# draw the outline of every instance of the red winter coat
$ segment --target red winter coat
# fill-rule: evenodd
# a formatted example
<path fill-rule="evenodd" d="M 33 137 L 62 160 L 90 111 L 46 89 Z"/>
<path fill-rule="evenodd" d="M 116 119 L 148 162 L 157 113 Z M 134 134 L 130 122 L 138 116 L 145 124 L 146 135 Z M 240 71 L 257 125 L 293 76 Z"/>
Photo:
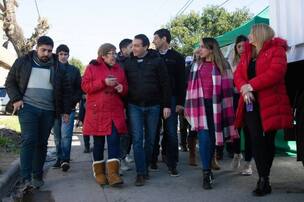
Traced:
<path fill-rule="evenodd" d="M 88 65 L 85 71 L 82 81 L 82 89 L 87 95 L 86 107 L 86 111 L 83 129 L 83 135 L 89 135 L 104 136 L 111 135 L 112 131 L 112 124 L 113 122 L 119 134 L 123 134 L 127 133 L 127 129 L 126 120 L 124 109 L 124 104 L 122 100 L 122 96 L 126 96 L 128 89 L 126 78 L 123 69 L 117 64 L 110 68 L 104 63 L 103 59 L 99 58 L 97 60 L 97 64 L 92 64 Z M 112 75 L 117 78 L 118 83 L 123 84 L 123 91 L 120 95 L 113 87 L 106 86 L 105 79 L 108 75 Z"/>
<path fill-rule="evenodd" d="M 285 83 L 285 75 L 287 68 L 287 62 L 286 55 L 287 45 L 286 41 L 280 38 L 273 38 L 273 39 L 265 42 L 256 60 L 256 77 L 248 81 L 248 75 L 247 70 L 251 59 L 252 47 L 249 43 L 245 43 L 245 50 L 241 57 L 239 64 L 234 75 L 234 81 L 236 86 L 239 91 L 244 84 L 250 84 L 255 92 L 257 92 L 257 101 L 259 105 L 262 124 L 264 132 L 272 131 L 277 129 L 290 128 L 292 125 L 292 112 L 286 90 Z M 236 117 L 236 127 L 239 128 L 243 127 L 245 109 L 244 104 L 244 99 L 240 97 Z"/>

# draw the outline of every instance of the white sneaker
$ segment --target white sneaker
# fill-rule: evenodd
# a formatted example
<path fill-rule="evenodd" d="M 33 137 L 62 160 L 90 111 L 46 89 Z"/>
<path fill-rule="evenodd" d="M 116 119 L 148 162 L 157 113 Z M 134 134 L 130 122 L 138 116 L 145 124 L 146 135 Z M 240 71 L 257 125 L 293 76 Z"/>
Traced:
<path fill-rule="evenodd" d="M 133 163 L 134 161 L 134 160 L 130 154 L 127 154 L 125 159 L 127 163 Z"/>
<path fill-rule="evenodd" d="M 231 168 L 234 170 L 236 170 L 240 168 L 240 162 L 243 157 L 242 158 L 242 154 L 234 154 L 234 156 L 231 164 Z"/>
<path fill-rule="evenodd" d="M 253 172 L 252 169 L 251 163 L 250 162 L 246 162 L 242 171 L 241 170 L 241 175 L 246 176 L 251 176 Z"/>
<path fill-rule="evenodd" d="M 126 160 L 127 159 L 123 159 L 122 161 L 121 159 L 120 165 L 120 169 L 123 171 L 127 171 L 131 170 L 131 169 Z"/>

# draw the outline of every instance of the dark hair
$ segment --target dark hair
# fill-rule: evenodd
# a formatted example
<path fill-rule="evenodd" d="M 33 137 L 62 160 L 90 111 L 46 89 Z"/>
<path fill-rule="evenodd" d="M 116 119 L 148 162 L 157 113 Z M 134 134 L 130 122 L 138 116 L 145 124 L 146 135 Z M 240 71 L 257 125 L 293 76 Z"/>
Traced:
<path fill-rule="evenodd" d="M 237 54 L 237 44 L 241 42 L 245 42 L 249 40 L 248 39 L 245 35 L 240 35 L 236 38 L 234 48 L 235 54 Z"/>
<path fill-rule="evenodd" d="M 249 40 L 248 39 L 245 35 L 241 35 L 237 36 L 237 37 L 235 41 L 234 50 L 234 55 L 232 63 L 232 66 L 236 66 L 239 62 L 240 58 L 240 54 L 239 56 L 237 49 L 237 45 L 241 42 L 245 42 Z"/>
<path fill-rule="evenodd" d="M 37 41 L 37 45 L 38 47 L 42 45 L 49 45 L 53 47 L 54 47 L 54 43 L 52 39 L 50 37 L 46 36 L 42 36 L 40 37 L 39 37 Z"/>
<path fill-rule="evenodd" d="M 166 37 L 166 40 L 168 44 L 171 42 L 171 35 L 169 30 L 167 29 L 162 28 L 162 29 L 157 30 L 154 34 L 155 35 L 157 35 L 161 38 Z"/>
<path fill-rule="evenodd" d="M 137 35 L 133 38 L 141 40 L 142 42 L 143 47 L 147 46 L 149 49 L 150 43 L 150 42 L 147 36 L 143 34 L 139 34 Z"/>
<path fill-rule="evenodd" d="M 58 54 L 60 52 L 65 52 L 69 54 L 69 49 L 67 45 L 63 44 L 62 44 L 58 46 L 56 50 L 56 54 Z"/>
<path fill-rule="evenodd" d="M 119 49 L 121 50 L 123 48 L 127 48 L 127 46 L 130 46 L 128 45 L 132 43 L 132 40 L 130 39 L 123 39 L 119 44 Z"/>

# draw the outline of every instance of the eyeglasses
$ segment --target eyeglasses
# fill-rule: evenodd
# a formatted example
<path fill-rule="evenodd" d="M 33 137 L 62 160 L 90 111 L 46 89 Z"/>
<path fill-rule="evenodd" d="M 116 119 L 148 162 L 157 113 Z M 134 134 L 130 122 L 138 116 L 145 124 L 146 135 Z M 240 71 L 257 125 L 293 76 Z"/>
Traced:
<path fill-rule="evenodd" d="M 115 52 L 108 52 L 107 55 L 111 55 L 112 56 L 117 57 L 118 54 Z"/>

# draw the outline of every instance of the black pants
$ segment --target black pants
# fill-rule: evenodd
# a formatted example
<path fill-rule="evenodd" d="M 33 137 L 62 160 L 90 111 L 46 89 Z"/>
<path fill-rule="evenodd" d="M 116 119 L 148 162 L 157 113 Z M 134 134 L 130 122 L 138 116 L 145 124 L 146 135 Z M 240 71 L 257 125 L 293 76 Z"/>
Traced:
<path fill-rule="evenodd" d="M 254 157 L 259 177 L 268 177 L 270 174 L 270 172 L 275 153 L 275 137 L 276 131 L 273 131 L 264 133 L 262 128 L 262 124 L 258 105 L 254 103 L 252 112 L 246 112 L 245 115 L 245 121 L 251 138 L 252 146 L 253 157 Z"/>
<path fill-rule="evenodd" d="M 167 137 L 166 132 L 167 134 L 166 128 L 168 128 L 162 125 L 167 123 L 163 122 L 161 118 L 160 117 L 157 129 L 157 133 L 155 137 L 155 141 L 153 151 L 151 160 L 151 164 L 156 164 L 158 159 L 158 157 L 160 153 L 160 147 L 162 148 L 161 153 L 164 157 L 166 154 Z M 161 128 L 163 128 L 162 138 L 161 145 L 159 145 L 160 138 L 161 134 Z"/>
<path fill-rule="evenodd" d="M 186 148 L 187 144 L 187 137 L 192 137 L 197 138 L 197 132 L 195 131 L 191 131 L 191 127 L 187 120 L 186 119 L 183 115 L 179 115 L 180 132 L 180 144 L 181 146 L 185 146 Z"/>
<path fill-rule="evenodd" d="M 83 135 L 84 145 L 86 149 L 90 149 L 90 136 L 87 136 Z"/>
<path fill-rule="evenodd" d="M 244 143 L 245 141 L 244 149 L 244 153 L 245 161 L 250 162 L 252 158 L 252 149 L 251 138 L 249 134 L 248 128 L 246 125 L 243 129 L 244 135 Z M 234 153 L 239 154 L 241 153 L 241 140 L 240 138 L 236 140 L 232 143 L 232 145 Z M 241 129 L 238 130 L 239 134 L 241 134 Z"/>

